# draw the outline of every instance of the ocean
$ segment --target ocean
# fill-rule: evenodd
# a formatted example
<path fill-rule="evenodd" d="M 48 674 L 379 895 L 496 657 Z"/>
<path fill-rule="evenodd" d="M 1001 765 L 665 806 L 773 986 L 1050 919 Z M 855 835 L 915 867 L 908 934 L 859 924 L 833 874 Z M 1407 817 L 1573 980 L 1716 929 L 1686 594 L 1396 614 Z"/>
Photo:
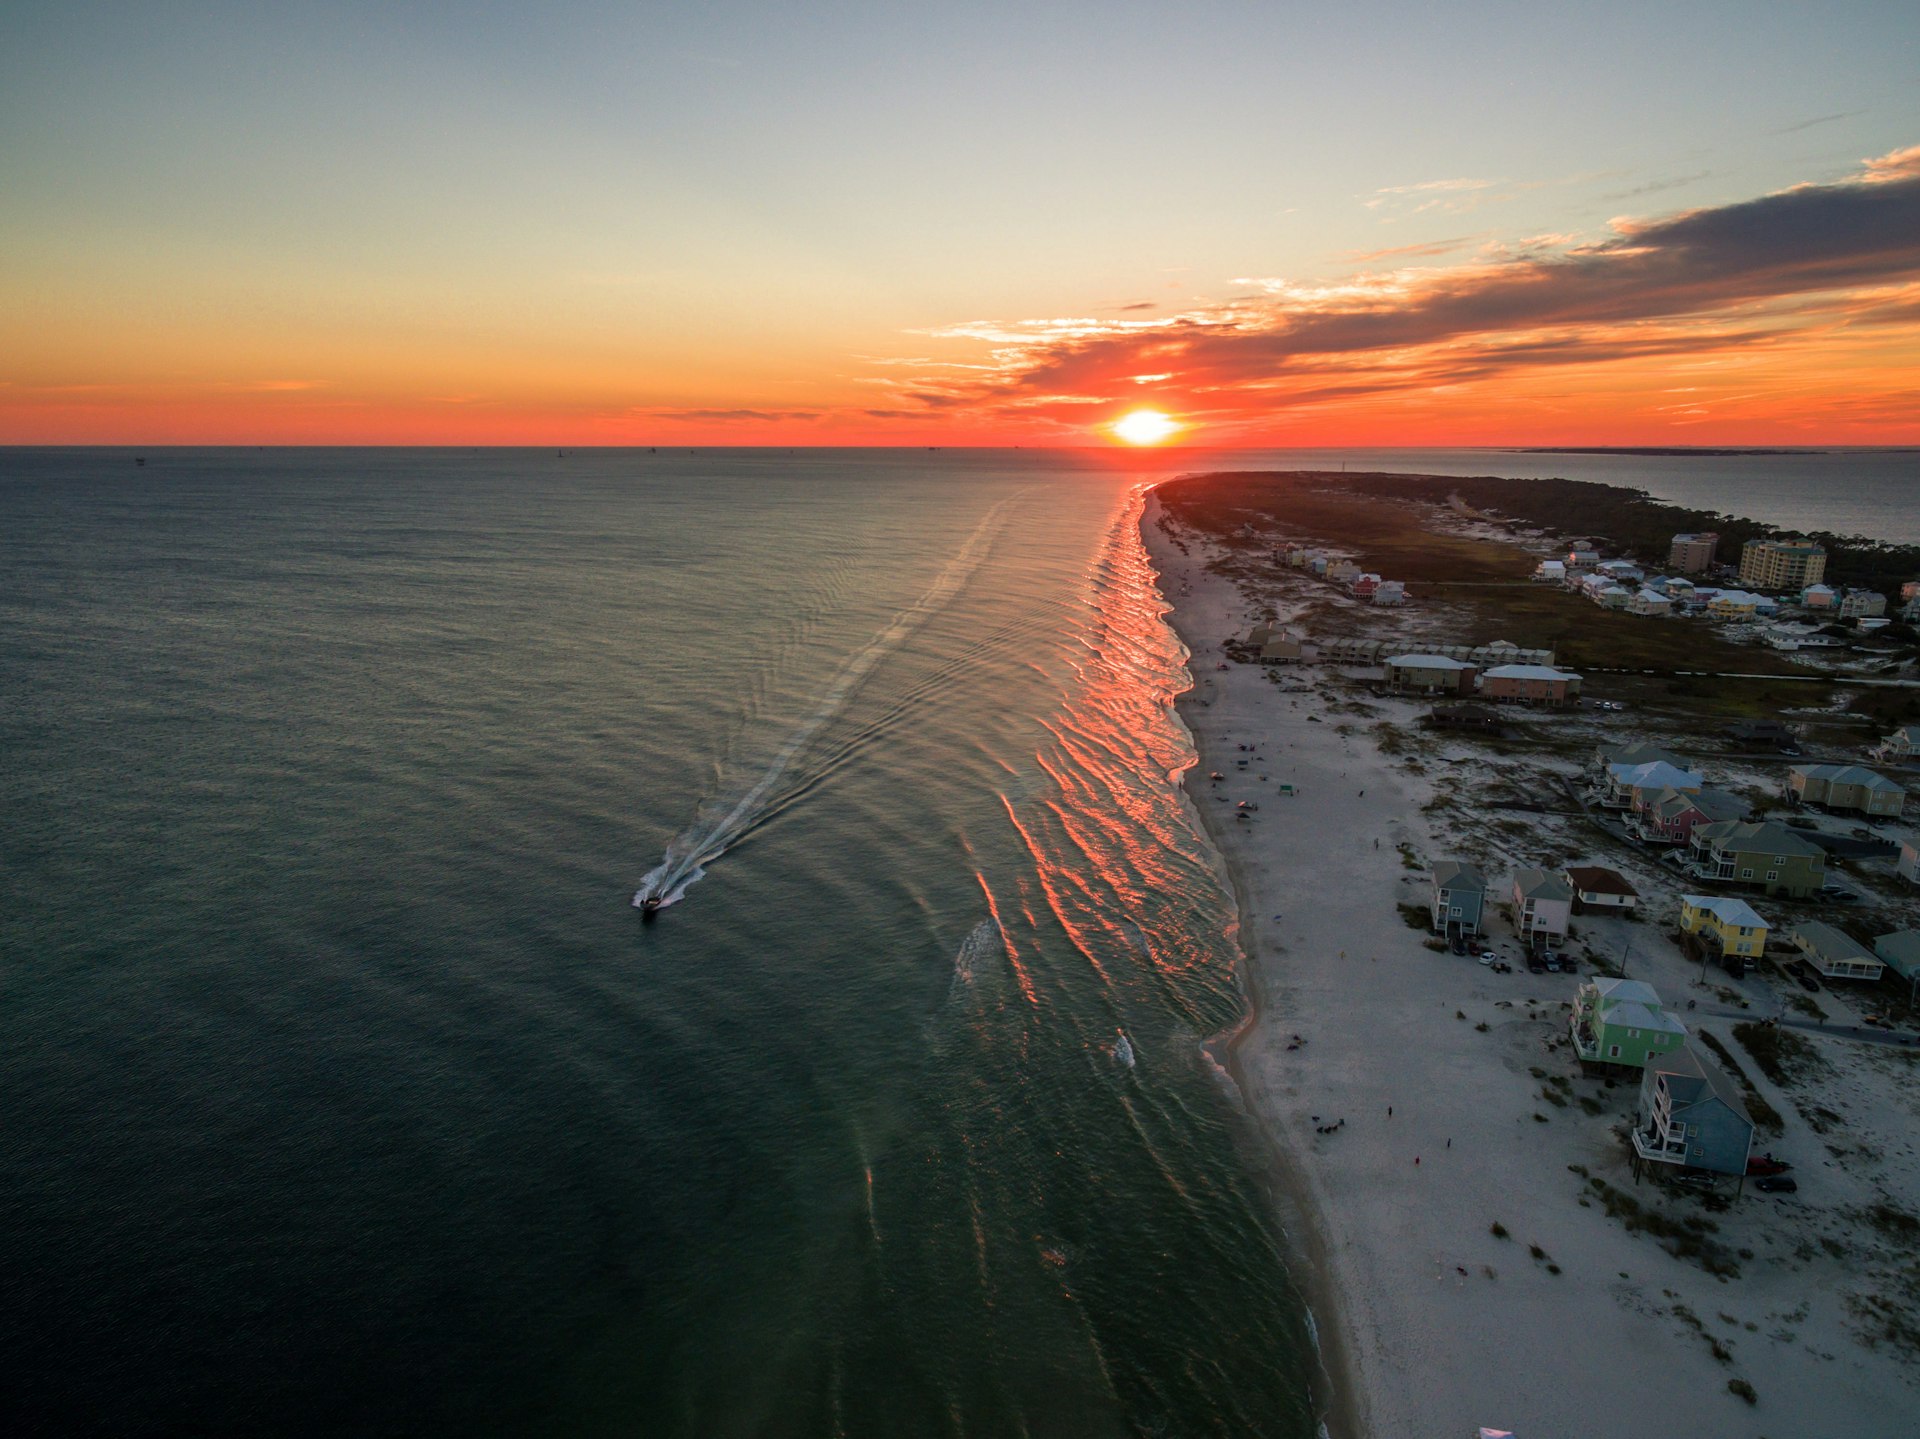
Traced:
<path fill-rule="evenodd" d="M 0 1261 L 7 1276 L 0 1414 L 10 1432 L 745 1435 L 1312 1435 L 1316 1355 L 1257 1142 L 1219 1065 L 1220 1038 L 1245 1017 L 1231 897 L 1175 782 L 1193 756 L 1170 703 L 1188 679 L 1136 531 L 1144 485 L 1212 462 L 1196 452 L 215 450 L 0 450 L 0 974 Z M 1732 475 L 1713 505 L 1820 506 L 1826 528 L 1916 539 L 1913 455 L 1771 494 Z M 1592 476 L 1576 456 L 1334 451 L 1234 455 L 1231 464 Z M 641 889 L 672 901 L 650 922 L 631 903 Z"/>

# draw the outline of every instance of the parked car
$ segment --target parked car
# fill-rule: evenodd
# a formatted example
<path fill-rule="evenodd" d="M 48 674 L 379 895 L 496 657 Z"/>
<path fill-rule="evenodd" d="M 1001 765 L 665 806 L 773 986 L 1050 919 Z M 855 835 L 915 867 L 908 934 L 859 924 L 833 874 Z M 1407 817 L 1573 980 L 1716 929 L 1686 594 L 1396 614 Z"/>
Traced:
<path fill-rule="evenodd" d="M 1778 1160 L 1770 1153 L 1750 1157 L 1747 1164 L 1746 1171 L 1749 1176 L 1769 1177 L 1785 1173 L 1792 1168 L 1791 1164 L 1785 1161 Z"/>
<path fill-rule="evenodd" d="M 1829 902 L 1842 903 L 1848 903 L 1857 902 L 1860 897 L 1857 892 L 1836 886 L 1826 885 L 1820 892 L 1820 896 Z"/>
<path fill-rule="evenodd" d="M 1538 955 L 1529 957 L 1527 967 L 1531 973 L 1538 974 L 1546 972 L 1546 964 Z"/>
<path fill-rule="evenodd" d="M 1818 992 L 1821 988 L 1820 982 L 1812 970 L 1802 962 L 1794 966 L 1791 972 L 1793 976 L 1801 986 L 1809 992 Z"/>
<path fill-rule="evenodd" d="M 1755 1189 L 1767 1193 L 1797 1193 L 1797 1181 L 1790 1176 L 1782 1175 L 1772 1175 L 1755 1179 Z"/>
<path fill-rule="evenodd" d="M 1450 947 L 1453 954 L 1457 956 L 1465 956 L 1468 952 L 1468 947 L 1463 937 L 1456 933 L 1452 938 Z"/>

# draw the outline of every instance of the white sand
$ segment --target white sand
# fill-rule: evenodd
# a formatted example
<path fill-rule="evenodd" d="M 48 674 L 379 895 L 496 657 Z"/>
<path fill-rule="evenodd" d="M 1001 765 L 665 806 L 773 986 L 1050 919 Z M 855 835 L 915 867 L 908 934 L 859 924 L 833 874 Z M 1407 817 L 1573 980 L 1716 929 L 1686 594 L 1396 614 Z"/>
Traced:
<path fill-rule="evenodd" d="M 1867 1348 L 1846 1302 L 1863 1266 L 1898 1262 L 1861 1224 L 1835 1226 L 1829 1212 L 1885 1194 L 1915 1205 L 1913 1080 L 1905 1078 L 1870 1185 L 1848 1183 L 1784 1098 L 1759 1081 L 1790 1122 L 1773 1147 L 1798 1159 L 1803 1203 L 1748 1194 L 1717 1220 L 1726 1246 L 1756 1250 L 1733 1280 L 1718 1279 L 1581 1201 L 1585 1181 L 1567 1168 L 1577 1163 L 1656 1209 L 1670 1203 L 1651 1182 L 1635 1187 L 1616 1128 L 1634 1110 L 1635 1090 L 1576 1077 L 1574 1091 L 1605 1103 L 1601 1117 L 1547 1103 L 1530 1068 L 1577 1077 L 1566 1049 L 1549 1052 L 1579 981 L 1563 975 L 1498 974 L 1466 959 L 1430 952 L 1395 904 L 1426 902 L 1425 863 L 1447 855 L 1421 810 L 1444 775 L 1416 776 L 1372 743 L 1373 721 L 1326 711 L 1348 688 L 1335 673 L 1296 668 L 1278 686 L 1256 665 L 1219 669 L 1222 639 L 1247 634 L 1252 608 L 1231 582 L 1206 572 L 1207 542 L 1188 534 L 1189 555 L 1167 539 L 1152 503 L 1142 526 L 1189 650 L 1197 687 L 1180 705 L 1201 753 L 1189 787 L 1225 854 L 1250 931 L 1243 934 L 1259 1016 L 1237 1043 L 1235 1071 L 1249 1107 L 1271 1135 L 1302 1211 L 1292 1222 L 1331 1370 L 1333 1437 L 1471 1436 L 1479 1424 L 1512 1429 L 1522 1439 L 1657 1435 L 1894 1435 L 1920 1432 L 1913 1368 L 1894 1347 Z M 1416 706 L 1372 699 L 1392 722 L 1411 722 Z M 1816 1247 L 1822 1224 L 1840 1235 L 1850 1259 Z M 1655 980 L 1672 1002 L 1685 980 L 1677 969 Z M 1758 1391 L 1757 1407 L 1728 1391 L 1734 1377 Z M 1250 822 L 1231 818 L 1242 798 L 1261 806 Z M 1420 858 L 1420 873 L 1402 864 L 1402 841 Z M 1906 1074 L 1889 1055 L 1863 1062 Z M 1488 874 L 1497 891 L 1511 881 L 1508 868 Z M 1301 787 L 1297 799 L 1278 795 L 1282 780 Z"/>

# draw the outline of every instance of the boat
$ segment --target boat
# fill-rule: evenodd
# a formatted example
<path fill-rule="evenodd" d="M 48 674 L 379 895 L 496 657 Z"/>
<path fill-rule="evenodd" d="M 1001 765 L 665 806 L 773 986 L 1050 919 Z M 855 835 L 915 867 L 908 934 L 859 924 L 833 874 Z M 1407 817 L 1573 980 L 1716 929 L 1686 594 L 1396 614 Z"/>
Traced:
<path fill-rule="evenodd" d="M 644 920 L 651 920 L 656 916 L 663 904 L 662 898 L 658 895 L 649 895 L 642 900 L 639 906 Z"/>

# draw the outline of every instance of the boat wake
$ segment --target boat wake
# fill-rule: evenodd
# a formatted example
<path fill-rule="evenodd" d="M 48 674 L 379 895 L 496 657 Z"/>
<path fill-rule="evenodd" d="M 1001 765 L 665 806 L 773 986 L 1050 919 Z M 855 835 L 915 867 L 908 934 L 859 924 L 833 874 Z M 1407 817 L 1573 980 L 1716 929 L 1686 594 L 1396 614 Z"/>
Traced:
<path fill-rule="evenodd" d="M 973 984 L 981 960 L 989 960 L 1004 953 L 998 921 L 990 917 L 976 925 L 959 947 L 954 960 L 954 978 L 956 986 Z"/>
<path fill-rule="evenodd" d="M 1008 507 L 1020 494 L 997 501 L 920 599 L 899 613 L 846 661 L 816 698 L 813 711 L 787 735 L 758 779 L 739 795 L 704 804 L 693 822 L 669 843 L 662 862 L 644 876 L 631 901 L 635 908 L 663 908 L 678 902 L 705 873 L 705 867 L 740 840 L 767 808 L 786 771 L 828 723 L 839 715 L 874 668 L 955 597 L 985 560 Z"/>

